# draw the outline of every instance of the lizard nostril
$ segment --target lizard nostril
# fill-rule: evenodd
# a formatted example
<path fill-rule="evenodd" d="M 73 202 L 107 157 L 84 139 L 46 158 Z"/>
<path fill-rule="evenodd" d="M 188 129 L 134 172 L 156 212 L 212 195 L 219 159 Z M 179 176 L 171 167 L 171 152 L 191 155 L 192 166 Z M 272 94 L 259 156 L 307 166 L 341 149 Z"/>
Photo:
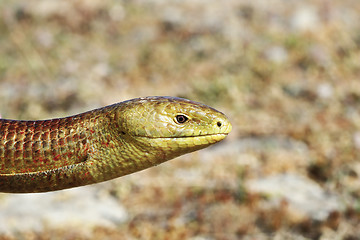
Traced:
<path fill-rule="evenodd" d="M 219 120 L 217 123 L 218 128 L 219 127 L 223 126 L 222 125 L 222 124 Z"/>

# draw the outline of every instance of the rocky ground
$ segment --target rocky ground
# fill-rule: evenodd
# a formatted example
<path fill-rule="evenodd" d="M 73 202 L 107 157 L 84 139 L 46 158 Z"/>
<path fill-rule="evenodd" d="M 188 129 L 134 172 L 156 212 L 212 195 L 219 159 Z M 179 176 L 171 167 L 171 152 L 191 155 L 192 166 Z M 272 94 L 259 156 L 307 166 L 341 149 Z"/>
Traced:
<path fill-rule="evenodd" d="M 125 1 L 98 0 L 30 1 L 13 0 L 0 2 L 0 113 L 2 118 L 19 119 L 42 119 L 65 116 L 139 96 L 164 95 L 184 97 L 210 105 L 226 113 L 233 123 L 233 131 L 226 141 L 208 149 L 184 156 L 148 170 L 101 184 L 52 193 L 20 195 L 0 194 L 0 239 L 190 239 L 194 240 L 273 239 L 360 239 L 360 78 L 360 3 L 355 0 L 266 0 L 219 0 L 143 0 Z"/>

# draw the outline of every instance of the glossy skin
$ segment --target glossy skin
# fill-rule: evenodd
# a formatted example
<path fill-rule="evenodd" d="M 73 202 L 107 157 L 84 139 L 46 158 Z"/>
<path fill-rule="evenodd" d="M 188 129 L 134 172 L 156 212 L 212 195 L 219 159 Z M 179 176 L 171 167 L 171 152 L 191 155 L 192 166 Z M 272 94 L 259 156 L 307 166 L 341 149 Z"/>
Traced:
<path fill-rule="evenodd" d="M 164 97 L 148 97 L 130 100 L 70 117 L 40 121 L 23 121 L 0 119 L 0 192 L 10 192 L 17 193 L 53 191 L 105 181 L 138 171 L 161 163 L 183 154 L 199 150 L 224 139 L 231 130 L 231 124 L 223 113 L 205 105 L 180 98 Z"/>

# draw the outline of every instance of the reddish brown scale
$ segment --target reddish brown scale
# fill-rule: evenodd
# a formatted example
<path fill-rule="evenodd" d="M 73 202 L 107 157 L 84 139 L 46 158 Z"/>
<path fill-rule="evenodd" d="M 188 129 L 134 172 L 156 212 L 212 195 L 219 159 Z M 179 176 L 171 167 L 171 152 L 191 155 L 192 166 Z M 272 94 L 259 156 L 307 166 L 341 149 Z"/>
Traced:
<path fill-rule="evenodd" d="M 39 121 L 21 121 L 0 119 L 0 174 L 32 173 L 37 172 L 56 169 L 70 165 L 74 165 L 86 160 L 87 152 L 89 148 L 88 135 L 85 131 L 88 128 L 81 128 L 77 127 L 85 123 L 94 123 L 96 119 L 91 111 L 80 115 L 59 119 Z M 96 131 L 92 130 L 92 134 Z"/>
<path fill-rule="evenodd" d="M 0 119 L 0 191 L 9 192 L 40 192 L 73 187 L 86 184 L 93 181 L 91 174 L 84 163 L 87 159 L 91 142 L 95 140 L 94 135 L 95 131 L 91 125 L 95 125 L 98 120 L 92 111 L 75 116 L 61 119 L 41 121 L 20 121 Z M 93 130 L 89 133 L 88 129 Z"/>
<path fill-rule="evenodd" d="M 92 151 L 90 145 L 93 145 L 100 141 L 103 135 L 103 126 L 99 126 L 102 122 L 108 125 L 109 119 L 102 113 L 114 110 L 114 105 L 69 117 L 58 119 L 35 121 L 23 121 L 0 119 L 0 192 L 40 192 L 68 188 L 93 183 L 94 179 L 88 167 L 93 165 L 87 161 Z"/>

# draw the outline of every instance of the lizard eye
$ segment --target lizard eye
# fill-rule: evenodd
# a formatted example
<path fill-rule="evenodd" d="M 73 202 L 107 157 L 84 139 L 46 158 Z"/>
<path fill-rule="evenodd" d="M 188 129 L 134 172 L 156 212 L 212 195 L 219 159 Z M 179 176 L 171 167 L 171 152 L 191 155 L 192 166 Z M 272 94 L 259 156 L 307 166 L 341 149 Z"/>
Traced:
<path fill-rule="evenodd" d="M 177 115 L 175 118 L 176 122 L 180 124 L 181 124 L 185 123 L 188 119 L 188 117 L 184 115 Z"/>

